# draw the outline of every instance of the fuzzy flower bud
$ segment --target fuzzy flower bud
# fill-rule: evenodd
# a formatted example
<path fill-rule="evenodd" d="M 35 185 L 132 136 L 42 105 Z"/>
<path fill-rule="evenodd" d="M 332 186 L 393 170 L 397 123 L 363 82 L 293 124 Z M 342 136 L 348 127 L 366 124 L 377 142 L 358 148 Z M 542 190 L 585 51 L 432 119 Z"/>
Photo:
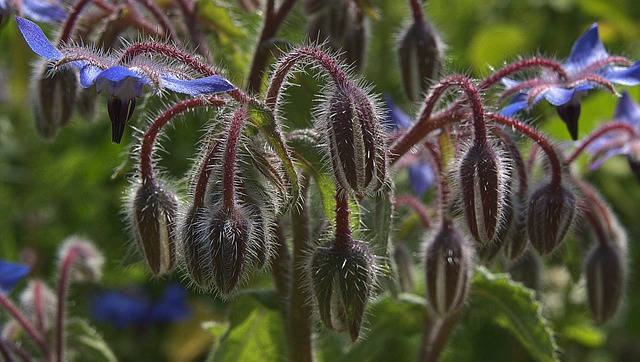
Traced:
<path fill-rule="evenodd" d="M 498 230 L 502 227 L 503 219 L 503 209 L 507 192 L 506 177 L 508 170 L 503 161 L 503 157 L 497 153 L 488 141 L 471 146 L 464 156 L 460 164 L 458 177 L 461 207 L 465 217 L 465 221 L 469 231 L 476 241 L 484 245 L 492 241 Z"/>
<path fill-rule="evenodd" d="M 385 145 L 381 135 L 380 119 L 373 104 L 366 94 L 350 83 L 338 86 L 327 104 L 328 114 L 325 125 L 329 139 L 329 148 L 335 176 L 339 185 L 346 190 L 351 190 L 359 195 L 372 193 L 380 189 L 386 177 L 386 169 L 387 163 Z"/>
<path fill-rule="evenodd" d="M 436 78 L 442 66 L 443 60 L 444 47 L 439 35 L 433 26 L 429 23 L 425 21 L 415 22 L 407 29 L 398 46 L 398 53 L 403 86 L 407 96 L 412 102 L 417 102 L 422 95 L 426 93 Z"/>
<path fill-rule="evenodd" d="M 584 266 L 586 280 L 588 305 L 591 312 L 598 323 L 604 323 L 614 317 L 622 301 L 624 291 L 626 276 L 626 272 L 621 251 L 617 246 L 606 243 L 599 243 L 590 253 L 587 257 Z"/>
<path fill-rule="evenodd" d="M 71 236 L 63 241 L 58 251 L 58 257 L 61 264 L 71 260 L 73 264 L 71 264 L 71 272 L 70 276 L 71 280 L 80 282 L 85 281 L 97 282 L 102 278 L 102 269 L 104 262 L 104 258 L 102 254 L 91 241 L 75 236 Z M 65 267 L 63 265 L 61 269 Z"/>
<path fill-rule="evenodd" d="M 36 74 L 35 79 L 34 96 L 36 129 L 41 136 L 47 139 L 53 138 L 58 130 L 69 122 L 78 99 L 79 91 L 78 70 L 73 67 L 61 67 L 52 72 L 53 62 L 42 62 L 41 70 Z"/>
<path fill-rule="evenodd" d="M 503 251 L 505 256 L 510 260 L 514 260 L 520 257 L 524 252 L 529 242 L 527 231 L 527 204 L 524 196 L 518 195 L 513 195 L 511 205 L 512 216 L 508 218 L 509 221 L 504 229 L 506 231 L 499 233 L 503 235 L 504 241 Z"/>
<path fill-rule="evenodd" d="M 203 290 L 210 290 L 213 285 L 213 268 L 211 258 L 211 247 L 209 242 L 206 237 L 206 226 L 204 220 L 204 208 L 193 208 L 192 206 L 180 224 L 180 229 L 179 233 L 180 237 L 182 254 L 185 264 L 187 274 L 192 282 L 199 288 Z"/>
<path fill-rule="evenodd" d="M 447 315 L 461 308 L 468 292 L 469 277 L 472 266 L 470 249 L 462 235 L 449 221 L 445 221 L 443 226 L 434 239 L 427 244 L 426 251 L 426 266 L 427 298 L 435 312 L 442 316 Z"/>
<path fill-rule="evenodd" d="M 555 187 L 550 183 L 538 189 L 530 196 L 528 212 L 528 232 L 531 243 L 540 254 L 544 255 L 549 253 L 559 245 L 566 235 L 573 222 L 576 206 L 576 201 L 573 193 L 563 186 Z"/>
<path fill-rule="evenodd" d="M 363 241 L 351 240 L 348 244 L 340 244 L 331 242 L 315 249 L 311 257 L 309 268 L 309 272 L 314 299 L 317 304 L 321 320 L 326 327 L 339 331 L 348 330 L 352 341 L 357 340 L 367 303 L 375 283 L 375 261 L 368 247 Z"/>
<path fill-rule="evenodd" d="M 41 280 L 30 280 L 25 288 L 20 295 L 20 302 L 21 308 L 32 323 L 40 330 L 49 332 L 54 324 L 56 316 L 57 298 L 56 294 Z"/>
<path fill-rule="evenodd" d="M 152 273 L 158 275 L 171 271 L 174 267 L 176 256 L 176 245 L 174 233 L 176 215 L 178 206 L 178 201 L 175 193 L 158 181 L 143 182 L 139 185 L 133 196 L 130 217 L 137 244 Z"/>

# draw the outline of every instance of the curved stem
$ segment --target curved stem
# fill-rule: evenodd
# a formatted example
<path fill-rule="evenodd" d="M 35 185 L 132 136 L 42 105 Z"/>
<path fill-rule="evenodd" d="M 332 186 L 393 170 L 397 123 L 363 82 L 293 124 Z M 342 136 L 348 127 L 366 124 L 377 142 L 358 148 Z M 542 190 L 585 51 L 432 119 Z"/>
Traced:
<path fill-rule="evenodd" d="M 211 143 L 205 156 L 200 166 L 200 168 L 194 191 L 194 201 L 193 208 L 196 209 L 202 207 L 204 203 L 204 200 L 209 179 L 213 166 L 215 160 L 217 159 L 221 146 L 220 140 L 214 139 Z"/>
<path fill-rule="evenodd" d="M 546 138 L 533 128 L 515 119 L 496 113 L 489 113 L 486 115 L 496 122 L 512 128 L 532 139 L 534 141 L 541 147 L 546 154 L 550 162 L 552 174 L 551 183 L 552 187 L 561 187 L 562 165 L 558 156 L 553 147 Z"/>
<path fill-rule="evenodd" d="M 446 215 L 448 204 L 448 199 L 450 192 L 447 178 L 444 172 L 444 168 L 442 162 L 442 155 L 441 150 L 435 142 L 427 141 L 424 144 L 425 147 L 429 152 L 431 158 L 434 163 L 436 171 L 437 183 L 439 186 L 439 206 L 442 219 L 444 219 Z"/>
<path fill-rule="evenodd" d="M 117 8 L 104 2 L 100 0 L 80 0 L 75 3 L 67 16 L 61 32 L 59 37 L 58 44 L 61 44 L 70 40 L 79 16 L 82 11 L 88 4 L 92 2 L 104 10 L 110 13 L 116 12 Z"/>
<path fill-rule="evenodd" d="M 496 127 L 492 131 L 499 136 L 503 143 L 505 148 L 511 156 L 517 173 L 518 173 L 518 194 L 522 196 L 526 195 L 528 187 L 527 169 L 521 154 L 517 146 L 512 137 L 511 137 L 501 128 Z"/>
<path fill-rule="evenodd" d="M 76 258 L 80 256 L 80 252 L 74 248 L 70 248 L 62 261 L 60 269 L 60 274 L 58 279 L 56 329 L 55 342 L 56 340 L 56 361 L 60 362 L 65 361 L 64 357 L 65 349 L 65 332 L 64 332 L 66 321 L 66 304 L 68 289 L 70 282 L 70 274 Z"/>
<path fill-rule="evenodd" d="M 592 185 L 578 178 L 574 178 L 574 183 L 579 187 L 583 197 L 582 208 L 584 213 L 587 217 L 594 228 L 600 244 L 608 244 L 609 242 L 607 235 L 603 227 L 605 226 L 609 230 L 613 230 L 612 221 L 610 218 L 610 212 L 603 199 L 602 198 Z"/>
<path fill-rule="evenodd" d="M 235 207 L 235 165 L 237 161 L 237 151 L 239 139 L 242 133 L 243 127 L 247 118 L 247 108 L 243 106 L 235 111 L 232 117 L 230 125 L 227 134 L 227 139 L 223 161 L 222 181 L 223 195 L 223 204 L 225 209 L 230 213 Z"/>
<path fill-rule="evenodd" d="M 279 97 L 279 93 L 293 67 L 300 62 L 304 60 L 310 60 L 315 62 L 325 70 L 337 85 L 343 85 L 348 82 L 347 75 L 341 68 L 338 62 L 326 53 L 317 48 L 308 46 L 302 46 L 293 50 L 283 57 L 278 64 L 272 76 L 266 93 L 265 102 L 268 108 L 274 111 Z"/>
<path fill-rule="evenodd" d="M 409 0 L 413 17 L 414 21 L 414 23 L 419 24 L 424 24 L 425 22 L 423 10 L 419 1 L 417 0 Z"/>
<path fill-rule="evenodd" d="M 554 72 L 559 76 L 561 80 L 567 80 L 568 76 L 562 65 L 557 62 L 547 58 L 536 57 L 520 60 L 510 64 L 496 71 L 484 79 L 480 84 L 479 88 L 482 89 L 486 88 L 498 82 L 504 78 L 514 73 L 527 69 L 536 67 L 548 69 Z"/>
<path fill-rule="evenodd" d="M 171 23 L 167 16 L 164 12 L 154 1 L 150 0 L 136 0 L 149 10 L 150 13 L 155 17 L 158 22 L 165 30 L 169 39 L 176 43 L 180 47 L 182 47 L 182 42 L 175 29 Z"/>
<path fill-rule="evenodd" d="M 197 46 L 198 51 L 208 62 L 212 63 L 213 61 L 209 47 L 200 29 L 198 18 L 197 20 L 196 3 L 192 0 L 178 0 L 177 2 L 183 14 L 185 24 L 189 31 L 190 36 L 192 40 Z"/>
<path fill-rule="evenodd" d="M 158 135 L 162 128 L 176 116 L 181 113 L 187 110 L 202 106 L 209 106 L 207 105 L 219 106 L 223 105 L 226 101 L 215 96 L 210 96 L 206 97 L 195 97 L 180 101 L 165 111 L 156 118 L 145 133 L 144 133 L 140 151 L 140 171 L 143 184 L 144 183 L 152 182 L 154 178 L 153 171 L 153 162 L 152 157 L 154 150 L 154 145 Z"/>
<path fill-rule="evenodd" d="M 398 205 L 405 205 L 411 207 L 416 213 L 419 217 L 421 221 L 424 228 L 431 228 L 432 224 L 431 220 L 428 214 L 427 210 L 422 201 L 411 195 L 407 194 L 397 195 L 395 200 Z"/>
<path fill-rule="evenodd" d="M 0 293 L 0 304 L 20 325 L 33 340 L 41 351 L 46 361 L 51 361 L 51 352 L 43 336 L 26 317 L 11 301 L 4 293 Z"/>
<path fill-rule="evenodd" d="M 588 145 L 606 133 L 612 131 L 624 131 L 628 132 L 632 136 L 636 135 L 638 131 L 631 125 L 627 122 L 621 121 L 612 121 L 604 124 L 587 136 L 573 152 L 567 157 L 566 164 L 570 164 L 585 150 Z"/>
<path fill-rule="evenodd" d="M 424 362 L 434 362 L 438 361 L 439 356 L 446 345 L 446 343 L 454 330 L 463 312 L 459 310 L 449 315 L 434 322 L 433 327 L 427 330 L 432 333 L 425 333 L 425 338 L 419 361 Z"/>

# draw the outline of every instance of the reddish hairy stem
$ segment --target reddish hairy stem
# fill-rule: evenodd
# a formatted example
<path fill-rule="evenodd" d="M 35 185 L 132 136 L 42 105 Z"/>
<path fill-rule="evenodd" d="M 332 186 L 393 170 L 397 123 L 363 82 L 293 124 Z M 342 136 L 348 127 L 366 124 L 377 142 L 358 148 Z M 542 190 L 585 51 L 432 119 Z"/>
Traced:
<path fill-rule="evenodd" d="M 212 105 L 213 106 L 222 106 L 226 101 L 213 95 L 206 97 L 194 97 L 180 101 L 165 111 L 154 120 L 148 129 L 144 134 L 140 151 L 140 171 L 143 184 L 153 181 L 153 164 L 152 157 L 155 141 L 162 128 L 177 115 L 187 110 L 202 106 Z"/>
<path fill-rule="evenodd" d="M 612 230 L 612 222 L 610 218 L 608 209 L 601 197 L 592 185 L 578 178 L 574 178 L 574 182 L 579 188 L 584 198 L 582 204 L 582 209 L 594 227 L 596 234 L 598 235 L 599 243 L 605 245 L 609 243 L 606 233 L 601 222 L 601 219 L 605 221 L 608 230 Z"/>
<path fill-rule="evenodd" d="M 546 138 L 533 128 L 515 119 L 496 113 L 489 113 L 486 115 L 496 122 L 515 129 L 519 132 L 525 135 L 537 143 L 543 150 L 546 154 L 550 162 L 552 174 L 551 185 L 554 187 L 561 187 L 562 165 L 553 147 Z"/>
<path fill-rule="evenodd" d="M 18 323 L 34 341 L 41 351 L 46 361 L 51 361 L 51 352 L 43 336 L 26 317 L 11 301 L 5 293 L 0 293 L 0 304 Z"/>
<path fill-rule="evenodd" d="M 223 206 L 229 213 L 235 208 L 235 167 L 237 160 L 237 151 L 239 139 L 242 133 L 243 128 L 248 115 L 248 111 L 246 107 L 242 106 L 235 111 L 231 119 L 231 121 L 227 135 L 227 139 L 223 161 L 223 169 L 222 173 L 223 177 L 222 185 L 223 189 Z"/>
<path fill-rule="evenodd" d="M 213 140 L 207 154 L 200 167 L 200 169 L 194 192 L 194 203 L 193 208 L 196 209 L 202 207 L 204 203 L 204 199 L 208 182 L 211 172 L 213 164 L 217 157 L 220 150 L 221 144 L 219 140 Z"/>
<path fill-rule="evenodd" d="M 81 253 L 75 248 L 70 248 L 61 263 L 60 272 L 58 283 L 56 330 L 55 340 L 56 342 L 56 361 L 65 361 L 64 357 L 65 349 L 65 336 L 64 331 L 66 319 L 66 301 L 70 279 L 70 274 L 75 260 Z"/>
<path fill-rule="evenodd" d="M 175 29 L 164 12 L 154 1 L 150 0 L 136 0 L 149 10 L 156 19 L 164 28 L 168 36 L 168 38 L 175 42 L 178 46 L 182 46 L 182 42 Z"/>
<path fill-rule="evenodd" d="M 74 28 L 77 22 L 79 16 L 82 11 L 92 0 L 79 0 L 74 4 L 67 17 L 63 26 L 63 29 L 60 35 L 59 39 L 58 44 L 61 44 L 70 40 Z M 105 10 L 110 12 L 114 12 L 116 8 L 111 6 L 107 8 L 100 6 Z M 96 1 L 96 5 L 98 3 L 102 4 L 101 1 Z M 103 4 L 105 6 L 108 4 Z"/>
<path fill-rule="evenodd" d="M 420 24 L 424 24 L 425 20 L 424 19 L 424 15 L 423 10 L 418 0 L 409 0 L 410 4 L 414 21 L 415 23 Z"/>
<path fill-rule="evenodd" d="M 189 31 L 190 37 L 197 46 L 198 51 L 208 62 L 212 63 L 213 61 L 209 47 L 199 27 L 199 22 L 197 18 L 196 5 L 194 1 L 186 0 L 178 0 L 177 2 L 182 12 L 185 22 L 185 24 Z"/>
<path fill-rule="evenodd" d="M 505 77 L 522 70 L 529 68 L 537 67 L 549 69 L 556 73 L 562 80 L 568 79 L 568 76 L 562 65 L 548 58 L 534 57 L 532 58 L 524 59 L 510 64 L 498 70 L 484 79 L 480 84 L 479 88 L 482 89 L 486 88 L 498 82 Z"/>
<path fill-rule="evenodd" d="M 34 303 L 36 327 L 44 334 L 44 316 L 43 293 L 43 287 L 42 283 L 38 281 L 33 281 L 34 295 Z"/>
<path fill-rule="evenodd" d="M 314 47 L 306 46 L 302 46 L 293 50 L 282 58 L 271 78 L 265 99 L 266 106 L 274 110 L 278 99 L 280 90 L 291 70 L 297 63 L 303 60 L 313 60 L 325 70 L 337 85 L 342 85 L 348 82 L 347 74 L 341 68 L 336 60 L 321 50 Z"/>
<path fill-rule="evenodd" d="M 348 193 L 344 191 L 340 190 L 336 194 L 335 198 L 336 202 L 336 218 L 335 241 L 335 245 L 339 247 L 348 247 L 351 243 L 351 231 L 349 218 L 350 214 L 348 199 Z"/>
<path fill-rule="evenodd" d="M 431 228 L 432 224 L 426 208 L 422 202 L 422 201 L 411 195 L 405 194 L 396 196 L 395 200 L 398 205 L 405 205 L 411 207 L 416 213 L 419 217 L 422 223 L 425 228 Z"/>
<path fill-rule="evenodd" d="M 570 164 L 585 150 L 588 145 L 603 135 L 608 132 L 615 131 L 624 131 L 628 132 L 632 136 L 637 134 L 637 130 L 632 126 L 628 123 L 623 121 L 616 121 L 610 122 L 604 124 L 597 129 L 586 137 L 580 144 L 568 157 L 565 164 Z"/>

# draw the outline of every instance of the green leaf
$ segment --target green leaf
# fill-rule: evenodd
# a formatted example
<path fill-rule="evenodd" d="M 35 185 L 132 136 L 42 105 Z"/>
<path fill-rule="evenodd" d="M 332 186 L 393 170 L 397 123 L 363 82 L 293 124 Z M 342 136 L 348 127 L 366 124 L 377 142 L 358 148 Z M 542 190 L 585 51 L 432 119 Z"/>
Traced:
<path fill-rule="evenodd" d="M 298 177 L 292 161 L 290 157 L 290 152 L 283 137 L 280 129 L 272 112 L 263 105 L 257 102 L 250 102 L 249 114 L 252 122 L 265 136 L 269 144 L 274 150 L 282 162 L 286 173 L 290 197 L 293 205 L 298 200 L 300 189 Z"/>
<path fill-rule="evenodd" d="M 229 42 L 233 39 L 244 35 L 245 31 L 240 26 L 236 25 L 228 9 L 230 8 L 216 5 L 214 1 L 197 1 L 198 13 L 203 25 L 214 33 L 219 38 L 220 42 L 224 44 Z"/>
<path fill-rule="evenodd" d="M 516 336 L 522 344 L 537 361 L 558 361 L 556 352 L 558 348 L 552 331 L 548 325 L 547 320 L 542 316 L 540 303 L 536 300 L 533 291 L 510 279 L 509 274 L 493 274 L 482 266 L 477 268 L 472 281 L 472 304 L 469 310 L 474 313 L 479 313 L 483 315 L 483 319 L 490 319 Z"/>
<path fill-rule="evenodd" d="M 79 360 L 93 361 L 98 362 L 114 362 L 118 360 L 101 335 L 83 319 L 75 318 L 71 318 L 67 324 L 66 330 L 68 335 L 67 340 L 67 344 L 70 351 L 79 356 Z"/>
<path fill-rule="evenodd" d="M 231 305 L 230 316 L 230 325 L 228 331 L 221 339 L 212 361 L 231 362 L 240 361 L 255 362 L 274 361 L 285 361 L 287 356 L 286 345 L 286 334 L 282 317 L 278 309 L 274 307 L 278 304 L 269 302 L 265 304 L 262 302 L 275 300 L 275 292 L 271 291 L 271 295 L 263 292 L 254 294 L 248 293 L 243 293 L 236 296 Z"/>

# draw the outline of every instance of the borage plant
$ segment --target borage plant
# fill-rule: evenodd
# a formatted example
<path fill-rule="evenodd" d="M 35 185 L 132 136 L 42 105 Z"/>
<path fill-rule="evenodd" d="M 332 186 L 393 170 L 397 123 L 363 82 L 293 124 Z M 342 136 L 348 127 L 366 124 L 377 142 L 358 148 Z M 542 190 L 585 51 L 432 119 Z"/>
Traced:
<path fill-rule="evenodd" d="M 447 345 L 461 345 L 453 332 L 476 316 L 509 330 L 534 359 L 555 360 L 560 352 L 551 323 L 544 317 L 545 297 L 539 286 L 541 260 L 562 259 L 562 244 L 571 243 L 585 247 L 582 277 L 586 286 L 585 308 L 600 325 L 613 319 L 622 305 L 627 275 L 627 235 L 606 201 L 573 165 L 583 151 L 592 153 L 594 169 L 615 154 L 627 155 L 632 172 L 639 174 L 638 131 L 639 107 L 628 93 L 623 93 L 612 120 L 575 143 L 560 143 L 541 132 L 521 114 L 544 98 L 556 107 L 572 138 L 577 140 L 580 100 L 589 90 L 602 89 L 620 96 L 618 86 L 640 83 L 640 63 L 606 52 L 595 23 L 576 41 L 566 62 L 538 56 L 510 62 L 480 79 L 443 71 L 444 45 L 417 1 L 409 1 L 413 17 L 398 46 L 401 81 L 408 99 L 422 105 L 414 120 L 388 99 L 386 107 L 356 70 L 362 68 L 365 37 L 363 23 L 377 12 L 367 1 L 307 1 L 304 6 L 314 44 L 285 47 L 277 53 L 271 42 L 296 1 L 266 2 L 263 26 L 246 87 L 235 86 L 213 65 L 194 4 L 144 1 L 107 2 L 78 0 L 66 17 L 58 40 L 51 42 L 37 24 L 16 16 L 17 27 L 31 49 L 45 59 L 34 72 L 36 129 L 45 137 L 52 137 L 87 102 L 86 87 L 107 94 L 113 142 L 120 144 L 128 122 L 137 122 L 134 111 L 147 86 L 160 96 L 169 90 L 189 97 L 166 102 L 141 135 L 134 157 L 137 162 L 125 202 L 125 214 L 139 255 L 153 276 L 179 275 L 195 290 L 225 303 L 229 308 L 224 330 L 209 355 L 212 360 L 245 359 L 307 361 L 317 360 L 438 359 Z M 194 109 L 204 109 L 209 119 L 203 139 L 194 146 L 193 165 L 180 186 L 158 170 L 158 139 L 165 127 Z M 312 73 L 322 85 L 314 97 L 316 106 L 307 123 L 294 120 L 286 100 L 292 86 L 305 81 L 304 73 Z M 64 358 L 64 316 L 58 318 L 57 348 L 50 348 L 41 332 L 13 310 L 11 302 L 0 293 L 4 305 L 36 343 L 34 351 L 50 361 Z M 86 17 L 95 22 L 110 22 L 110 30 L 94 46 L 86 43 L 96 35 L 75 26 Z M 0 344 L 5 359 L 26 358 L 30 351 L 5 335 Z M 116 34 L 126 36 L 125 29 L 152 33 L 165 40 L 127 41 L 116 47 Z M 187 20 L 177 27 L 166 14 L 176 7 Z M 272 51 L 280 55 L 270 73 L 265 72 Z M 202 55 L 185 51 L 186 35 Z M 405 192 L 404 167 L 414 193 Z M 452 349 L 452 357 L 474 353 Z M 259 281 L 269 271 L 273 282 Z M 143 97 L 147 111 L 153 102 Z"/>

